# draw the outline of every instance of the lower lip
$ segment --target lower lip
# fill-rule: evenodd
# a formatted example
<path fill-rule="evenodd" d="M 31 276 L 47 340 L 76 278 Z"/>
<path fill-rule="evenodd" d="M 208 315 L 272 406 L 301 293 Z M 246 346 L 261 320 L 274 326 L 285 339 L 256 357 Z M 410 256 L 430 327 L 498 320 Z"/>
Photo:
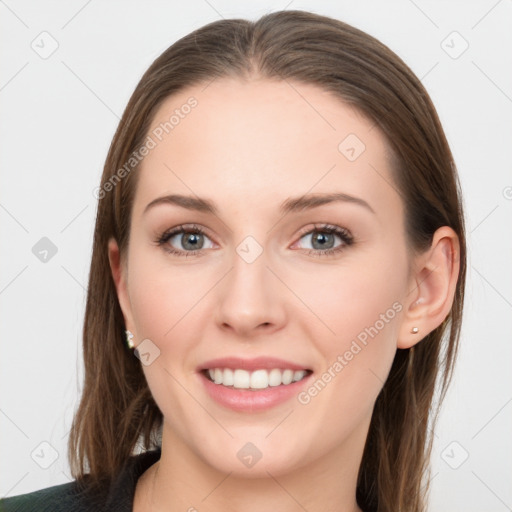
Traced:
<path fill-rule="evenodd" d="M 200 379 L 202 380 L 207 391 L 211 398 L 221 405 L 236 411 L 252 412 L 265 410 L 285 402 L 296 396 L 313 375 L 311 373 L 301 380 L 287 385 L 282 385 L 259 390 L 243 389 L 238 389 L 216 384 L 210 380 L 201 372 L 199 372 Z"/>

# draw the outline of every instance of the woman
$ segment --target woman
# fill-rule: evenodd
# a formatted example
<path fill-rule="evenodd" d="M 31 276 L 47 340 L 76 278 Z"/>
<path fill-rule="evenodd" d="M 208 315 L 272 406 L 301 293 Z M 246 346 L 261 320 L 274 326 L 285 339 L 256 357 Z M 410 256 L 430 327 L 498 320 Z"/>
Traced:
<path fill-rule="evenodd" d="M 465 232 L 460 189 L 453 159 L 433 104 L 419 80 L 393 52 L 369 35 L 337 20 L 301 11 L 281 11 L 255 21 L 225 20 L 207 25 L 176 42 L 151 65 L 134 91 L 112 142 L 97 195 L 99 200 L 84 329 L 85 384 L 69 440 L 70 463 L 75 481 L 2 501 L 3 510 L 219 510 L 397 511 L 425 511 L 432 427 L 452 374 L 460 335 L 466 266 Z"/>

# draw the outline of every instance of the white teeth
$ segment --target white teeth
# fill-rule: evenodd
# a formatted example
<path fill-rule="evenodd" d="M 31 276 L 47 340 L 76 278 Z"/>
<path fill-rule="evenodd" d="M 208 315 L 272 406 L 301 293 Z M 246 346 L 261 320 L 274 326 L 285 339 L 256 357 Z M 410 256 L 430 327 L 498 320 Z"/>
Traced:
<path fill-rule="evenodd" d="M 266 370 L 258 370 L 250 373 L 250 387 L 254 389 L 263 389 L 267 388 L 269 384 L 268 380 L 268 374 Z"/>
<path fill-rule="evenodd" d="M 233 373 L 233 386 L 236 388 L 245 389 L 250 387 L 250 376 L 249 372 L 240 369 L 236 369 Z"/>
<path fill-rule="evenodd" d="M 285 370 L 284 371 L 282 377 L 282 383 L 285 385 L 287 385 L 291 383 L 293 379 L 294 375 L 294 374 L 293 370 L 287 369 Z"/>
<path fill-rule="evenodd" d="M 302 370 L 295 371 L 290 369 L 283 370 L 275 368 L 268 371 L 264 369 L 256 370 L 251 372 L 241 369 L 215 368 L 207 370 L 210 378 L 215 384 L 220 384 L 226 386 L 232 386 L 238 389 L 264 389 L 281 385 L 287 385 L 303 379 L 306 375 L 308 371 Z"/>
<path fill-rule="evenodd" d="M 222 384 L 226 386 L 232 386 L 234 383 L 234 374 L 233 370 L 229 369 L 224 369 L 223 371 Z"/>
<path fill-rule="evenodd" d="M 281 385 L 282 381 L 282 374 L 281 370 L 277 369 L 272 369 L 269 374 L 269 385 L 272 386 L 277 386 Z"/>
<path fill-rule="evenodd" d="M 307 372 L 303 370 L 299 370 L 294 372 L 293 380 L 294 382 L 297 381 L 301 380 L 306 374 Z"/>

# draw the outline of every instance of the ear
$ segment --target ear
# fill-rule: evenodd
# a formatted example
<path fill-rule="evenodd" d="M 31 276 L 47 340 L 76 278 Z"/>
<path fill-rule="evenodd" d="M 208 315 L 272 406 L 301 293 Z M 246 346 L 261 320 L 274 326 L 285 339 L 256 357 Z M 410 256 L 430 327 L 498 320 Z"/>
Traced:
<path fill-rule="evenodd" d="M 136 333 L 132 315 L 131 306 L 127 286 L 127 266 L 125 261 L 121 258 L 119 248 L 117 242 L 114 238 L 111 238 L 108 243 L 108 256 L 111 270 L 117 293 L 118 300 L 123 314 L 126 328 L 131 331 L 136 339 Z"/>
<path fill-rule="evenodd" d="M 410 284 L 410 291 L 407 297 L 408 299 L 404 305 L 404 315 L 398 338 L 397 347 L 402 349 L 412 347 L 440 325 L 448 315 L 452 306 L 459 274 L 460 261 L 459 240 L 453 229 L 447 226 L 443 226 L 434 233 L 431 247 L 416 258 Z M 410 332 L 414 326 L 418 328 L 418 333 Z"/>

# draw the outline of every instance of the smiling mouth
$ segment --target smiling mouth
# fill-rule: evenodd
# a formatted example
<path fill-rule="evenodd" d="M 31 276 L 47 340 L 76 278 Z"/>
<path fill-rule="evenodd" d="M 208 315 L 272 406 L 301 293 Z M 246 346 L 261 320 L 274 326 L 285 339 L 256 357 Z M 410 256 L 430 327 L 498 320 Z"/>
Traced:
<path fill-rule="evenodd" d="M 302 370 L 282 369 L 274 368 L 270 370 L 264 369 L 258 369 L 254 371 L 249 371 L 242 369 L 220 368 L 205 369 L 201 372 L 207 379 L 216 384 L 235 389 L 263 390 L 271 387 L 286 386 L 300 381 L 311 374 L 312 370 L 306 369 Z"/>

